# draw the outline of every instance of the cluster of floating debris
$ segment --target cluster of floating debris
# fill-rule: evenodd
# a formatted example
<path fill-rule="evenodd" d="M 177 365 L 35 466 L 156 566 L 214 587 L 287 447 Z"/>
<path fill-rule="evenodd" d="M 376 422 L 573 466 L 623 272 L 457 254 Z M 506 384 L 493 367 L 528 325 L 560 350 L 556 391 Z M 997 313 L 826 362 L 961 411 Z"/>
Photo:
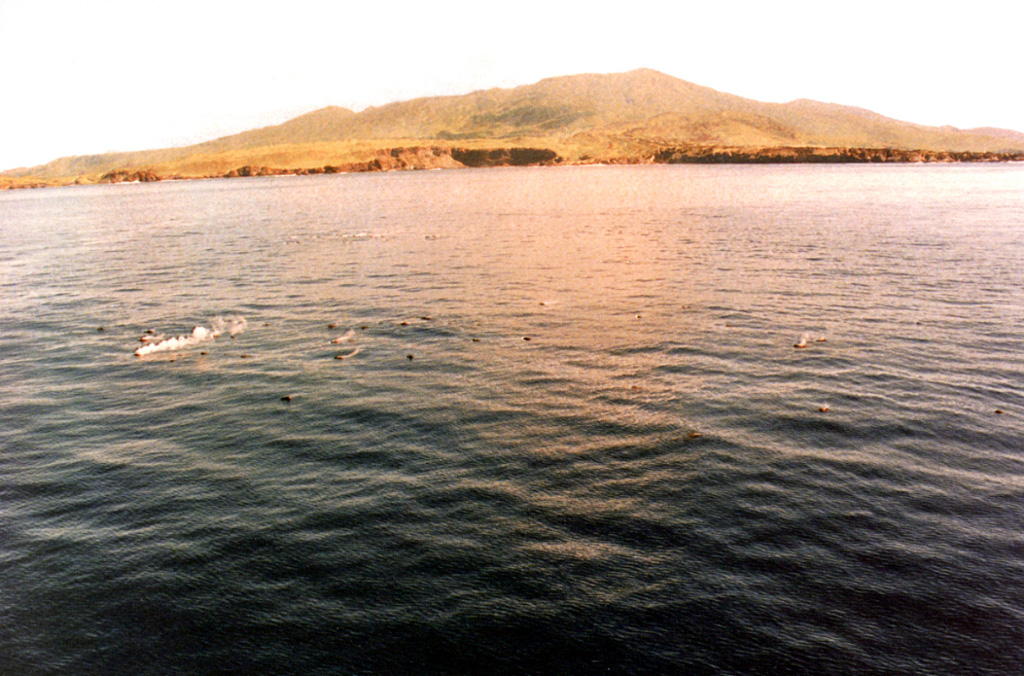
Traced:
<path fill-rule="evenodd" d="M 215 317 L 211 322 L 210 327 L 195 326 L 190 333 L 169 337 L 148 328 L 140 337 L 139 342 L 143 344 L 133 352 L 138 357 L 163 352 L 170 352 L 212 341 L 225 334 L 233 338 L 247 328 L 247 322 L 243 317 L 237 316 L 228 317 Z M 793 347 L 799 349 L 808 348 L 812 342 L 823 343 L 827 341 L 827 336 L 804 332 Z M 357 342 L 357 330 L 351 328 L 330 340 L 330 345 L 345 345 Z M 335 354 L 333 358 L 338 361 L 349 360 L 363 352 L 362 345 L 355 345 L 349 352 Z M 817 411 L 824 413 L 830 411 L 829 404 L 820 404 Z M 332 331 L 338 328 L 338 323 L 329 323 L 327 329 Z M 420 321 L 432 321 L 432 317 L 428 315 L 419 316 Z M 282 401 L 291 401 L 293 394 L 280 397 Z M 415 360 L 415 354 L 406 354 L 406 359 L 410 361 Z M 399 326 L 410 326 L 410 321 L 400 321 Z M 522 341 L 532 341 L 532 336 L 523 336 Z M 695 432 L 688 438 L 695 439 L 701 436 Z M 1000 415 L 1004 414 L 1004 410 L 996 409 L 995 414 Z M 543 300 L 539 305 L 548 305 L 553 303 Z M 251 358 L 251 354 L 242 354 L 241 358 Z M 363 325 L 358 328 L 365 331 L 370 327 Z M 472 342 L 480 342 L 480 338 L 472 337 Z M 634 385 L 631 389 L 640 390 L 639 386 Z M 640 319 L 642 315 L 636 313 L 636 318 Z M 105 327 L 99 327 L 97 331 L 103 331 Z M 201 354 L 207 354 L 204 350 Z"/>

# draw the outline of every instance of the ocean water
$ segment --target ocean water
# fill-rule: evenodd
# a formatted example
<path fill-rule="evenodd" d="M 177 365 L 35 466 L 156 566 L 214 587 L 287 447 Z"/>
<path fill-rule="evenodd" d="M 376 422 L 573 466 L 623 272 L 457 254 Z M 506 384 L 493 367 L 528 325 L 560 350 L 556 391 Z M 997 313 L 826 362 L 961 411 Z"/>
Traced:
<path fill-rule="evenodd" d="M 0 193 L 0 673 L 7 675 L 320 674 L 413 675 L 436 674 L 885 674 L 1004 675 L 1024 673 L 1024 165 L 578 167 L 411 172 L 80 187 Z"/>

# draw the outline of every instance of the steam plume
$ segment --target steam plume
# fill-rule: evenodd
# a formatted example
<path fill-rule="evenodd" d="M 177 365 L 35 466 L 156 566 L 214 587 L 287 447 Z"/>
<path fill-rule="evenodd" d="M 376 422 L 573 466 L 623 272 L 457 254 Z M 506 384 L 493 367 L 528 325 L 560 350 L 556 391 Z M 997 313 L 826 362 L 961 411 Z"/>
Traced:
<path fill-rule="evenodd" d="M 226 318 L 216 317 L 211 321 L 211 328 L 200 326 L 194 327 L 191 333 L 186 335 L 181 335 L 156 342 L 150 342 L 135 350 L 135 356 L 139 356 L 168 351 L 174 351 L 193 346 L 215 339 L 226 332 L 231 336 L 235 336 L 245 330 L 247 324 L 245 319 L 241 317 L 230 317 Z"/>
<path fill-rule="evenodd" d="M 355 335 L 355 330 L 350 329 L 343 335 L 333 339 L 331 342 L 333 344 L 339 344 L 351 341 Z"/>

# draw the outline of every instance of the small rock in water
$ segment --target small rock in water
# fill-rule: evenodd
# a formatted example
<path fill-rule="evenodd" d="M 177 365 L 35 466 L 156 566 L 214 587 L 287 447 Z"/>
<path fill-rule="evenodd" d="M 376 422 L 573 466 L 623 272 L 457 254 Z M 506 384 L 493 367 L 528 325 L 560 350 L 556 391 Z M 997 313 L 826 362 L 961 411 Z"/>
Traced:
<path fill-rule="evenodd" d="M 285 395 L 281 397 L 281 400 L 286 402 L 290 402 L 292 399 L 291 395 Z"/>
<path fill-rule="evenodd" d="M 822 412 L 828 412 L 831 408 L 827 405 L 823 405 L 819 407 L 819 411 Z"/>
<path fill-rule="evenodd" d="M 408 360 L 412 360 L 414 359 L 414 355 L 410 354 L 408 354 L 407 357 Z"/>
<path fill-rule="evenodd" d="M 1000 415 L 1004 414 L 1004 411 L 1000 409 L 996 409 L 994 412 L 995 414 Z"/>
<path fill-rule="evenodd" d="M 97 328 L 97 331 L 104 331 L 104 327 L 102 326 L 101 326 Z"/>
<path fill-rule="evenodd" d="M 330 323 L 327 327 L 329 329 L 335 329 L 337 326 L 338 325 L 334 323 Z"/>
<path fill-rule="evenodd" d="M 525 341 L 531 341 L 532 339 L 532 338 L 528 336 L 524 336 L 523 339 Z"/>

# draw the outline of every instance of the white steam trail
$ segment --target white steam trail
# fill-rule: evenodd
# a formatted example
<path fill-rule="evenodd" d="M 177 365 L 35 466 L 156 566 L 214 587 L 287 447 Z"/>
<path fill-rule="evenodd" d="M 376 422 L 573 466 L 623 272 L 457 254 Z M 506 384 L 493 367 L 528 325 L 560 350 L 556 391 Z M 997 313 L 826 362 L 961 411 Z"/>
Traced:
<path fill-rule="evenodd" d="M 230 317 L 226 318 L 216 317 L 211 321 L 211 328 L 196 326 L 189 335 L 181 335 L 157 342 L 149 343 L 135 350 L 135 356 L 141 356 L 161 352 L 178 350 L 200 344 L 207 341 L 216 339 L 226 331 L 232 336 L 236 335 L 245 330 L 247 322 L 243 317 Z"/>
<path fill-rule="evenodd" d="M 247 323 L 243 317 L 235 316 L 224 318 L 218 316 L 212 320 L 212 329 L 214 333 L 214 339 L 226 331 L 232 337 L 245 331 Z"/>
<path fill-rule="evenodd" d="M 355 335 L 355 330 L 350 329 L 343 335 L 333 339 L 331 342 L 333 344 L 339 344 L 351 341 Z"/>
<path fill-rule="evenodd" d="M 826 342 L 827 338 L 825 335 L 820 335 L 815 338 L 811 332 L 804 332 L 798 342 L 794 344 L 794 347 L 799 348 L 803 348 L 807 347 L 809 341 L 813 338 L 817 342 Z"/>

